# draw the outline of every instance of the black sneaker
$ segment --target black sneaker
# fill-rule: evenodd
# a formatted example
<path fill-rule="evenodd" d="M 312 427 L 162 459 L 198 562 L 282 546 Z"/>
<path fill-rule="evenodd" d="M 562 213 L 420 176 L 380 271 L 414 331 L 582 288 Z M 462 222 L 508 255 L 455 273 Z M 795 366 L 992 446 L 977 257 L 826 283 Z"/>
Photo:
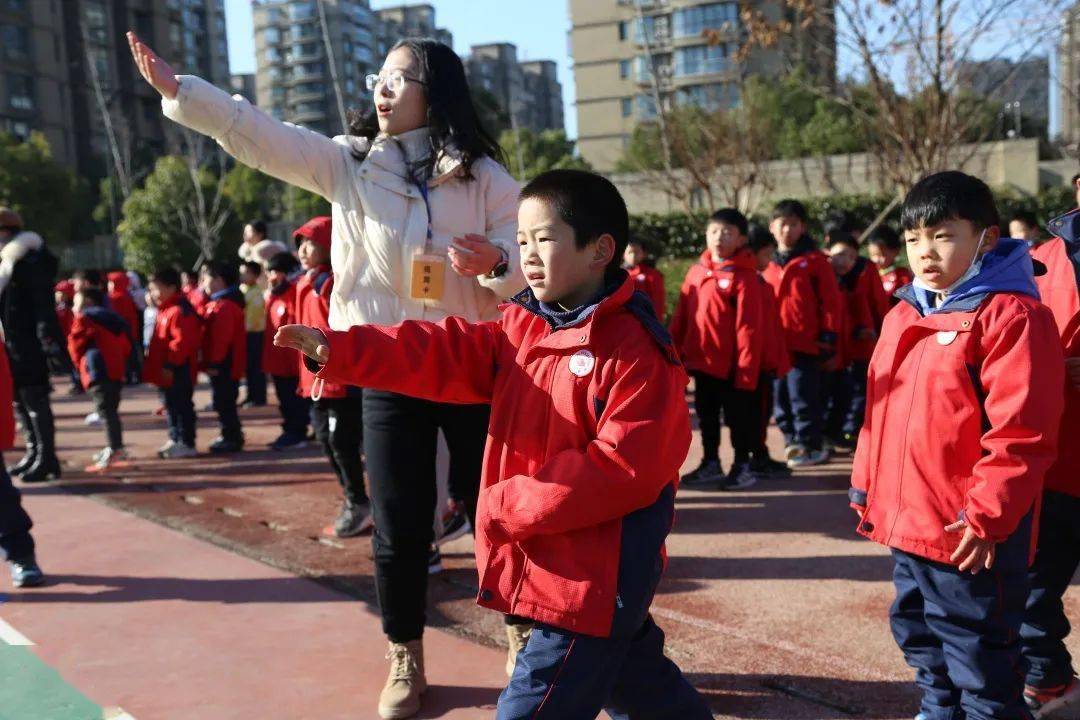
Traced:
<path fill-rule="evenodd" d="M 214 454 L 224 454 L 240 452 L 243 448 L 244 443 L 243 440 L 229 440 L 220 436 L 212 442 L 209 447 L 209 451 Z"/>
<path fill-rule="evenodd" d="M 45 575 L 36 562 L 36 558 L 32 555 L 27 558 L 20 560 L 10 560 L 12 582 L 16 588 L 29 587 L 36 587 L 45 583 Z"/>
<path fill-rule="evenodd" d="M 373 518 L 369 504 L 355 504 L 345 501 L 339 514 L 333 525 L 334 536 L 341 538 L 354 537 L 373 527 Z"/>
<path fill-rule="evenodd" d="M 845 454 L 855 451 L 855 444 L 851 434 L 845 434 L 839 437 L 830 437 L 826 439 L 827 444 L 831 447 L 834 452 Z"/>
<path fill-rule="evenodd" d="M 752 470 L 748 462 L 740 462 L 733 465 L 730 471 L 719 483 L 719 489 L 725 491 L 737 491 L 746 489 L 755 485 L 758 481 L 758 477 Z"/>
<path fill-rule="evenodd" d="M 280 451 L 301 449 L 307 446 L 308 442 L 305 436 L 288 433 L 283 433 L 275 440 L 267 445 L 274 450 Z"/>
<path fill-rule="evenodd" d="M 788 478 L 792 476 L 792 472 L 784 462 L 777 461 L 766 455 L 763 457 L 755 457 L 751 460 L 750 467 L 753 472 L 759 477 L 774 478 Z"/>
<path fill-rule="evenodd" d="M 436 541 L 437 546 L 456 540 L 472 530 L 471 526 L 465 512 L 460 507 L 456 507 L 444 515 L 442 519 L 442 533 Z"/>
<path fill-rule="evenodd" d="M 703 460 L 697 469 L 681 477 L 681 485 L 692 488 L 697 487 L 709 487 L 714 486 L 720 481 L 723 476 L 723 472 L 718 460 Z"/>
<path fill-rule="evenodd" d="M 443 568 L 441 562 L 441 554 L 439 548 L 434 544 L 432 544 L 429 549 L 428 566 L 428 574 L 433 575 L 442 572 Z"/>

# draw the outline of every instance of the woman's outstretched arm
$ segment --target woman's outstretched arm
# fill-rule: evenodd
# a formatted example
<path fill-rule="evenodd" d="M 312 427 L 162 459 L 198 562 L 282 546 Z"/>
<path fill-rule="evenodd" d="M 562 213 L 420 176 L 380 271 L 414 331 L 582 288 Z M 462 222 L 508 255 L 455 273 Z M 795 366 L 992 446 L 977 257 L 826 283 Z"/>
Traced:
<path fill-rule="evenodd" d="M 353 160 L 349 147 L 313 131 L 274 119 L 238 96 L 234 97 L 195 76 L 177 76 L 169 65 L 130 31 L 127 36 L 135 64 L 146 81 L 163 96 L 163 112 L 169 119 L 214 139 L 231 155 L 241 162 L 281 180 L 316 193 L 332 201 L 336 191 L 346 179 L 348 166 Z"/>

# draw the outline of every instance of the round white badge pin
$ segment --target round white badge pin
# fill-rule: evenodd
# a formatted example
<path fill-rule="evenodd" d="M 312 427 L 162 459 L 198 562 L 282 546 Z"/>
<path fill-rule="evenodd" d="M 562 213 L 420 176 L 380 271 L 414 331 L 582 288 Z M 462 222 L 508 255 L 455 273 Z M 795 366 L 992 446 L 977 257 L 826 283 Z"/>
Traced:
<path fill-rule="evenodd" d="M 569 360 L 569 368 L 571 373 L 578 377 L 583 377 L 589 374 L 593 370 L 595 363 L 595 356 L 588 350 L 583 349 L 576 352 Z"/>
<path fill-rule="evenodd" d="M 731 285 L 731 279 L 726 277 L 718 280 L 718 287 L 723 290 L 728 289 Z"/>
<path fill-rule="evenodd" d="M 954 342 L 958 335 L 958 331 L 939 331 L 936 335 L 936 340 L 939 345 L 946 346 Z"/>

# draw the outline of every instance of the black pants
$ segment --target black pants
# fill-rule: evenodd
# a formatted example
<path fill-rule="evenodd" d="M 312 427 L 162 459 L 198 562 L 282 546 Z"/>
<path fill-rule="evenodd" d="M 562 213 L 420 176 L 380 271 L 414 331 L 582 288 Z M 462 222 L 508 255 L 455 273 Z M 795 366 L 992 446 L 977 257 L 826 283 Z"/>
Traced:
<path fill-rule="evenodd" d="M 228 441 L 239 443 L 243 441 L 243 434 L 237 408 L 237 399 L 239 387 L 239 382 L 231 377 L 228 363 L 224 368 L 220 368 L 216 375 L 210 377 L 213 405 L 218 417 L 221 430 L 221 437 Z"/>
<path fill-rule="evenodd" d="M 141 371 L 143 359 L 142 324 L 143 313 L 139 311 L 138 316 L 139 319 L 137 328 L 131 328 L 132 349 L 128 357 L 127 367 L 125 371 L 126 377 L 125 379 L 128 384 L 139 384 L 141 380 Z"/>
<path fill-rule="evenodd" d="M 246 332 L 246 368 L 245 372 L 247 392 L 247 401 L 257 405 L 264 405 L 267 401 L 267 383 L 266 376 L 262 369 L 263 340 L 264 332 Z"/>
<path fill-rule="evenodd" d="M 174 442 L 183 444 L 194 448 L 196 432 L 196 419 L 193 401 L 193 387 L 189 366 L 186 364 L 173 370 L 173 382 L 169 388 L 162 389 L 161 393 L 166 412 L 170 439 Z"/>
<path fill-rule="evenodd" d="M 365 449 L 375 525 L 373 539 L 376 585 L 384 631 L 392 642 L 406 642 L 421 638 L 426 620 L 427 558 L 433 535 L 432 519 L 436 501 L 436 461 L 437 431 L 442 430 L 450 452 L 450 488 L 456 498 L 464 502 L 470 521 L 474 522 L 490 409 L 488 405 L 455 405 L 435 403 L 380 391 L 364 390 L 363 409 Z"/>
<path fill-rule="evenodd" d="M 330 399 L 324 398 L 313 402 L 312 414 L 315 434 L 332 466 L 347 501 L 353 504 L 367 504 L 369 500 L 364 485 L 364 470 L 361 456 L 364 435 L 363 420 L 363 398 L 356 390 L 356 396 Z"/>
<path fill-rule="evenodd" d="M 1040 521 L 1039 538 L 1035 559 L 1028 573 L 1031 586 L 1026 605 L 1024 622 L 1020 631 L 1024 656 L 1028 663 L 1027 684 L 1042 689 L 1051 689 L 1067 684 L 1074 675 L 1072 659 L 1064 643 L 1071 629 L 1063 603 L 1063 597 L 1070 584 L 1080 562 L 1080 498 L 1047 490 L 1044 494 Z M 1074 442 L 1075 438 L 1062 441 Z"/>
<path fill-rule="evenodd" d="M 114 450 L 123 448 L 122 427 L 118 410 L 121 396 L 121 383 L 106 380 L 91 386 L 89 390 L 95 410 L 105 423 L 108 446 Z"/>
<path fill-rule="evenodd" d="M 35 458 L 42 457 L 50 464 L 56 463 L 55 444 L 55 422 L 49 396 L 52 389 L 49 385 L 18 386 L 14 390 L 14 410 L 23 428 L 26 438 L 27 452 Z"/>
<path fill-rule="evenodd" d="M 299 381 L 297 376 L 276 376 L 272 377 L 279 404 L 279 411 L 282 418 L 282 431 L 303 438 L 306 434 L 310 419 L 310 400 L 299 396 L 297 392 Z"/>
<path fill-rule="evenodd" d="M 715 460 L 719 458 L 721 426 L 721 416 L 728 427 L 737 462 L 748 461 L 751 452 L 757 450 L 760 443 L 758 436 L 760 425 L 758 405 L 760 401 L 756 392 L 736 389 L 731 380 L 718 378 L 699 372 L 694 372 L 695 386 L 695 408 L 701 432 L 705 460 Z"/>
<path fill-rule="evenodd" d="M 11 478 L 5 469 L 2 459 L 0 459 L 0 548 L 6 560 L 24 560 L 34 553 L 35 545 L 31 535 L 32 521 L 22 506 L 20 494 L 13 484 Z"/>
<path fill-rule="evenodd" d="M 772 372 L 761 374 L 755 400 L 758 408 L 759 436 L 754 452 L 755 457 L 765 458 L 769 457 L 767 442 L 768 429 L 773 412 L 775 400 L 775 395 L 774 391 L 776 378 Z"/>

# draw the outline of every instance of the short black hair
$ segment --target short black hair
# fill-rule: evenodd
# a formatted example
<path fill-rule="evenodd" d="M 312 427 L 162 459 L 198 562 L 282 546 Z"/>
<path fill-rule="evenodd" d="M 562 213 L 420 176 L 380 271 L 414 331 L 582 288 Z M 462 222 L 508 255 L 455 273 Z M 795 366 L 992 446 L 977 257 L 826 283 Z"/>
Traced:
<path fill-rule="evenodd" d="M 629 239 L 629 216 L 625 202 L 616 187 L 607 179 L 597 174 L 583 170 L 557 169 L 540 174 L 523 188 L 519 196 L 520 201 L 535 199 L 549 205 L 567 225 L 574 229 L 576 247 L 581 249 L 605 234 L 610 234 L 615 242 L 615 252 L 608 266 L 609 271 L 617 269 L 622 261 L 622 257 Z"/>
<path fill-rule="evenodd" d="M 852 213 L 844 210 L 835 210 L 827 215 L 823 223 L 826 236 L 837 231 L 854 235 L 857 232 L 865 229 L 865 224 L 860 222 Z"/>
<path fill-rule="evenodd" d="M 72 278 L 84 281 L 96 287 L 102 287 L 104 284 L 104 277 L 101 271 L 96 269 L 79 269 L 73 273 Z"/>
<path fill-rule="evenodd" d="M 220 278 L 227 286 L 237 285 L 239 277 L 238 268 L 233 264 L 220 261 L 207 261 L 202 266 L 202 271 L 212 278 Z"/>
<path fill-rule="evenodd" d="M 1077 181 L 1080 180 L 1080 173 L 1078 173 L 1073 176 L 1071 181 L 1071 185 L 1075 188 Z"/>
<path fill-rule="evenodd" d="M 1040 225 L 1036 216 L 1033 212 L 1021 209 L 1013 212 L 1010 221 L 1018 221 L 1030 228 L 1038 228 Z"/>
<path fill-rule="evenodd" d="M 99 306 L 104 305 L 105 299 L 105 294 L 101 289 L 94 287 L 90 287 L 80 290 L 77 294 L 82 294 L 84 303 L 88 303 L 92 305 Z"/>
<path fill-rule="evenodd" d="M 268 229 L 266 224 L 264 221 L 257 219 L 248 221 L 247 225 L 251 226 L 252 230 L 265 238 L 267 237 Z"/>
<path fill-rule="evenodd" d="M 749 239 L 747 245 L 752 252 L 756 253 L 766 248 L 772 247 L 773 248 L 777 247 L 777 242 L 769 230 L 761 225 L 755 223 L 750 225 L 747 234 Z"/>
<path fill-rule="evenodd" d="M 154 271 L 149 278 L 149 282 L 176 288 L 180 288 L 182 283 L 180 274 L 175 268 L 165 267 Z"/>
<path fill-rule="evenodd" d="M 837 229 L 834 229 L 828 238 L 828 247 L 839 244 L 844 245 L 858 252 L 859 250 L 859 243 L 851 232 Z"/>
<path fill-rule="evenodd" d="M 865 241 L 867 245 L 877 245 L 895 251 L 900 251 L 902 248 L 902 243 L 899 234 L 890 225 L 882 224 L 873 229 L 866 237 Z"/>
<path fill-rule="evenodd" d="M 746 236 L 748 232 L 748 220 L 741 212 L 734 208 L 723 208 L 713 213 L 709 219 L 709 223 L 722 223 L 736 227 L 741 235 Z"/>
<path fill-rule="evenodd" d="M 241 264 L 241 267 L 250 272 L 257 278 L 262 274 L 262 265 L 255 261 L 246 261 Z"/>
<path fill-rule="evenodd" d="M 298 268 L 299 262 L 293 254 L 286 251 L 275 254 L 269 261 L 267 267 L 268 271 L 273 271 L 287 273 L 291 273 Z"/>
<path fill-rule="evenodd" d="M 791 216 L 795 217 L 805 224 L 809 222 L 809 215 L 805 206 L 799 201 L 792 199 L 783 199 L 775 205 L 772 212 L 771 219 L 774 220 L 778 218 Z"/>
<path fill-rule="evenodd" d="M 1000 218 L 992 192 L 985 182 L 975 177 L 959 171 L 946 171 L 931 175 L 921 180 L 912 187 L 905 198 L 901 211 L 901 228 L 905 231 L 936 225 L 949 220 L 967 220 L 980 230 L 1001 225 Z"/>

